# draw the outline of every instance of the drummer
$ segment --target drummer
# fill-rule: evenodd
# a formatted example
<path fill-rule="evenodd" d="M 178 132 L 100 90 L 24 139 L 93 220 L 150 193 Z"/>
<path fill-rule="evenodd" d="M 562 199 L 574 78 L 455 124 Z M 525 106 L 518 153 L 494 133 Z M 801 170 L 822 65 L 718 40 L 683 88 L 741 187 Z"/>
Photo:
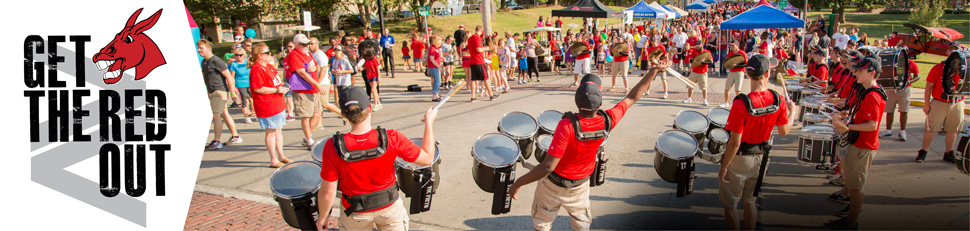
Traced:
<path fill-rule="evenodd" d="M 606 137 L 599 138 L 581 141 L 575 131 L 571 119 L 561 119 L 556 128 L 546 157 L 542 162 L 520 178 L 515 180 L 509 189 L 509 196 L 518 200 L 516 194 L 522 186 L 538 181 L 533 200 L 532 215 L 535 230 L 550 230 L 560 208 L 565 208 L 570 216 L 573 230 L 589 230 L 593 215 L 590 210 L 589 193 L 590 177 L 594 171 L 597 160 L 597 153 Z M 602 103 L 599 77 L 593 74 L 587 74 L 583 78 L 575 93 L 575 102 L 579 110 L 576 114 L 582 131 L 599 131 L 606 130 L 607 137 L 611 129 L 605 129 L 606 119 L 615 127 L 629 108 L 645 93 L 647 84 L 654 76 L 641 79 L 625 97 L 611 109 L 603 111 L 599 109 Z M 654 72 L 668 68 L 663 64 L 654 66 Z M 603 118 L 601 113 L 605 113 L 609 118 Z"/>
<path fill-rule="evenodd" d="M 819 48 L 812 52 L 816 65 L 814 71 L 809 73 L 811 77 L 806 79 L 803 79 L 802 82 L 809 85 L 817 85 L 822 87 L 826 87 L 827 85 L 829 74 L 829 69 L 827 65 L 828 56 L 824 53 L 823 48 Z"/>
<path fill-rule="evenodd" d="M 709 65 L 713 64 L 713 61 L 709 60 L 703 62 L 703 64 L 696 66 L 692 66 L 690 73 L 688 77 L 689 81 L 695 82 L 700 89 L 703 97 L 703 105 L 708 106 L 709 104 L 707 99 L 708 67 Z M 702 44 L 699 43 L 693 46 L 693 48 L 689 52 L 688 58 L 693 59 L 705 53 L 710 55 L 710 51 L 703 49 Z M 688 87 L 688 97 L 681 102 L 685 103 L 691 103 L 694 89 Z M 690 62 L 688 65 L 692 65 Z"/>
<path fill-rule="evenodd" d="M 640 77 L 646 77 L 653 65 L 650 64 L 649 58 L 649 54 L 656 50 L 661 50 L 661 55 L 657 62 L 658 64 L 665 65 L 669 63 L 670 57 L 664 44 L 667 44 L 667 38 L 665 37 L 657 41 L 654 35 L 644 39 L 649 40 L 646 48 L 642 50 L 641 59 L 641 72 Z M 656 76 L 659 76 L 662 83 L 664 94 L 661 99 L 666 99 L 669 97 L 668 92 L 668 87 L 666 79 L 667 75 L 666 71 L 662 70 L 658 70 Z M 644 94 L 649 95 L 653 79 L 648 80 L 646 93 Z"/>
<path fill-rule="evenodd" d="M 744 66 L 740 65 L 736 67 L 729 70 L 726 81 L 725 85 L 724 96 L 725 101 L 720 106 L 723 108 L 729 108 L 730 105 L 728 99 L 730 99 L 729 94 L 733 88 L 735 95 L 741 94 L 742 83 L 744 78 Z M 729 46 L 730 49 L 726 57 L 730 57 L 733 55 L 740 55 L 745 60 L 741 63 L 746 63 L 748 59 L 747 55 L 739 49 L 737 42 L 732 42 Z"/>
<path fill-rule="evenodd" d="M 339 219 L 340 228 L 346 230 L 372 230 L 374 226 L 381 230 L 408 230 L 408 213 L 398 195 L 395 173 L 395 161 L 397 157 L 420 166 L 432 165 L 435 147 L 432 127 L 438 111 L 430 108 L 425 114 L 425 127 L 422 145 L 419 147 L 398 131 L 389 129 L 383 135 L 380 127 L 374 129 L 371 124 L 372 105 L 364 89 L 354 86 L 350 86 L 339 93 L 339 105 L 343 115 L 352 125 L 351 131 L 347 134 L 336 133 L 335 137 L 340 136 L 343 140 L 343 150 L 354 151 L 381 150 L 379 139 L 386 138 L 387 143 L 380 155 L 368 158 L 373 153 L 343 153 L 352 160 L 347 160 L 336 151 L 333 138 L 326 141 L 322 155 L 322 169 L 320 174 L 322 181 L 317 197 L 319 217 L 315 224 L 318 230 L 327 229 L 326 224 L 338 187 L 342 193 L 341 203 L 344 213 Z M 378 199 L 360 197 L 364 195 L 383 195 L 389 195 Z"/>
<path fill-rule="evenodd" d="M 888 98 L 886 104 L 886 130 L 879 137 L 891 137 L 894 133 L 898 134 L 899 139 L 903 141 L 907 141 L 906 128 L 911 98 L 910 89 L 911 85 L 919 79 L 919 70 L 915 60 L 915 56 L 910 56 L 907 60 L 908 72 L 906 75 L 908 80 L 906 84 L 902 89 L 898 90 L 891 88 L 886 91 Z M 895 111 L 898 105 L 900 129 L 894 131 L 892 130 Z M 904 64 L 896 64 L 900 66 Z"/>
<path fill-rule="evenodd" d="M 746 110 L 747 106 L 743 99 L 736 97 L 724 129 L 730 131 L 730 135 L 719 173 L 719 197 L 724 207 L 726 225 L 728 230 L 737 230 L 741 228 L 737 211 L 737 204 L 740 199 L 744 207 L 744 229 L 754 230 L 757 218 L 756 199 L 753 194 L 758 177 L 765 147 L 770 148 L 768 141 L 771 137 L 772 127 L 777 127 L 779 136 L 784 136 L 788 134 L 793 123 L 795 113 L 789 113 L 789 109 L 795 105 L 791 102 L 785 99 L 783 94 L 777 94 L 778 98 L 774 98 L 774 93 L 768 89 L 767 79 L 771 66 L 766 55 L 756 54 L 749 58 L 745 71 L 751 79 L 750 92 L 747 96 L 754 107 L 765 107 L 773 104 L 780 99 L 788 103 L 780 103 L 777 111 L 767 114 L 755 116 Z"/>
<path fill-rule="evenodd" d="M 927 154 L 927 150 L 932 143 L 935 136 L 935 132 L 945 131 L 945 145 L 946 152 L 944 153 L 943 160 L 949 162 L 955 162 L 955 154 L 952 149 L 956 140 L 958 131 L 963 127 L 964 97 L 945 96 L 942 82 L 943 78 L 944 60 L 932 67 L 927 76 L 927 80 L 926 89 L 932 89 L 924 92 L 924 102 L 928 102 L 923 108 L 923 112 L 927 114 L 926 127 L 926 131 L 923 136 L 922 149 L 918 151 L 918 155 L 916 161 L 920 163 L 924 162 Z M 947 49 L 947 55 L 956 50 L 952 47 Z M 959 75 L 954 78 L 960 79 Z"/>

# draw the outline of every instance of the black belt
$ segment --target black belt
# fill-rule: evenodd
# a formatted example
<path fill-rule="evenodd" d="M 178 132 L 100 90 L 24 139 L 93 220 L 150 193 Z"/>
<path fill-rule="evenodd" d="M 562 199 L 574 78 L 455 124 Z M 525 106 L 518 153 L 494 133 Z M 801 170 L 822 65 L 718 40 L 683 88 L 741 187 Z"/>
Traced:
<path fill-rule="evenodd" d="M 771 146 L 768 142 L 756 143 L 753 144 L 751 143 L 742 142 L 739 147 L 738 151 L 738 155 L 760 155 L 766 152 Z"/>
<path fill-rule="evenodd" d="M 347 200 L 350 205 L 344 209 L 345 214 L 348 216 L 354 212 L 371 210 L 381 208 L 394 203 L 399 198 L 397 184 L 394 184 L 384 189 L 365 194 L 353 196 L 342 195 L 343 199 Z"/>
<path fill-rule="evenodd" d="M 583 184 L 589 180 L 590 178 L 589 176 L 585 177 L 585 178 L 573 180 L 565 178 L 561 176 L 554 172 L 551 172 L 547 177 L 551 182 L 558 186 L 565 188 L 572 188 Z"/>

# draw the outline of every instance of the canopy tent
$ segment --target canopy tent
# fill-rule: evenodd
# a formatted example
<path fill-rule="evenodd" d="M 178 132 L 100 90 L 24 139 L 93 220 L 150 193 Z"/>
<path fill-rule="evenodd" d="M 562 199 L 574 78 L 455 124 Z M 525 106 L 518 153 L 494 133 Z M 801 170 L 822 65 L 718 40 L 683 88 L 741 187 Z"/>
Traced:
<path fill-rule="evenodd" d="M 665 18 L 669 19 L 672 19 L 677 17 L 675 13 L 667 10 L 662 7 L 663 6 L 659 4 L 655 1 L 651 3 L 650 2 L 649 6 L 656 9 L 663 11 L 668 16 Z"/>
<path fill-rule="evenodd" d="M 805 25 L 804 21 L 792 15 L 768 5 L 764 6 L 759 6 L 748 10 L 730 19 L 725 21 L 720 24 L 720 29 L 754 29 L 777 28 L 801 28 Z"/>
<path fill-rule="evenodd" d="M 719 2 L 716 0 L 705 0 L 702 2 L 710 4 L 715 4 Z"/>
<path fill-rule="evenodd" d="M 793 6 L 794 5 L 788 5 L 783 9 L 785 12 L 794 13 L 798 13 L 799 11 L 799 9 L 798 8 Z"/>
<path fill-rule="evenodd" d="M 192 34 L 193 41 L 193 45 L 194 44 L 201 39 L 201 32 L 197 25 L 196 21 L 193 18 L 189 11 L 188 11 L 186 7 L 185 10 L 189 24 L 190 30 Z M 198 60 L 201 66 L 202 61 L 204 60 L 202 56 L 197 54 Z M 196 47 L 197 49 L 197 44 Z"/>
<path fill-rule="evenodd" d="M 660 5 L 661 7 L 669 12 L 675 13 L 674 14 L 675 18 L 678 18 L 683 16 L 687 13 L 686 12 L 682 13 L 677 11 L 670 7 L 666 5 Z"/>
<path fill-rule="evenodd" d="M 669 8 L 672 12 L 676 12 L 679 16 L 676 17 L 680 17 L 685 16 L 689 13 L 684 10 L 680 8 L 673 5 L 667 4 L 668 5 L 664 5 L 668 10 Z"/>
<path fill-rule="evenodd" d="M 752 8 L 758 7 L 762 5 L 773 6 L 771 3 L 766 0 L 760 0 L 759 3 L 755 4 Z"/>
<path fill-rule="evenodd" d="M 558 10 L 552 10 L 552 16 L 555 17 L 559 16 L 564 17 L 600 18 L 617 18 L 623 16 L 620 12 L 607 7 L 597 0 L 581 0 L 576 3 L 568 7 Z"/>
<path fill-rule="evenodd" d="M 649 5 L 642 0 L 640 2 L 633 6 L 622 11 L 633 11 L 633 18 L 668 18 L 668 12 L 664 11 L 665 10 L 655 8 Z"/>
<path fill-rule="evenodd" d="M 701 1 L 703 0 L 697 0 L 689 4 L 685 7 L 685 9 L 690 10 L 704 10 L 709 8 L 711 6 L 710 5 L 703 2 Z"/>

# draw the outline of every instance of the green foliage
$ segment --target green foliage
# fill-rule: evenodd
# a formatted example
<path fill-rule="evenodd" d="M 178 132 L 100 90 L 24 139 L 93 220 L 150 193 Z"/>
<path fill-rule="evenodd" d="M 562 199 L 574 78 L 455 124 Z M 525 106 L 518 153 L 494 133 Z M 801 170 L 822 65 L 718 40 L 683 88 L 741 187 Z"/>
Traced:
<path fill-rule="evenodd" d="M 916 10 L 911 13 L 909 17 L 909 21 L 914 24 L 927 26 L 932 27 L 937 27 L 944 26 L 940 20 L 937 20 L 943 16 L 944 12 L 943 8 L 945 7 L 948 1 L 946 0 L 918 0 L 914 2 L 916 6 Z"/>

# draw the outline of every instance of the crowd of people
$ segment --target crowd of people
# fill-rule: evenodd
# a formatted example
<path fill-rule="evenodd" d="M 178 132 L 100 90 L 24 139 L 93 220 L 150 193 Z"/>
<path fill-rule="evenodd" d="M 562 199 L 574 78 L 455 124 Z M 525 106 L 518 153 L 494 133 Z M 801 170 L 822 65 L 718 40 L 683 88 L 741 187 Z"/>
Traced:
<path fill-rule="evenodd" d="M 611 129 L 641 96 L 649 95 L 652 81 L 659 77 L 663 88 L 662 100 L 669 97 L 667 79 L 683 75 L 690 86 L 683 103 L 693 103 L 693 91 L 700 90 L 703 106 L 708 106 L 709 75 L 725 76 L 723 107 L 732 109 L 725 129 L 731 132 L 718 176 L 720 196 L 729 230 L 743 228 L 736 210 L 739 201 L 745 208 L 743 229 L 754 229 L 757 212 L 753 191 L 763 153 L 769 153 L 771 133 L 777 127 L 778 135 L 785 136 L 790 132 L 799 108 L 787 96 L 768 89 L 768 82 L 788 73 L 786 62 L 806 63 L 807 72 L 799 84 L 821 88 L 827 101 L 842 111 L 833 112 L 833 129 L 853 137 L 830 177 L 832 183 L 844 187 L 828 198 L 848 205 L 828 227 L 857 229 L 868 169 L 879 147 L 879 137 L 907 138 L 905 130 L 910 98 L 909 84 L 920 78 L 914 60 L 908 60 L 907 87 L 883 89 L 876 81 L 883 68 L 875 47 L 898 47 L 904 44 L 895 31 L 878 42 L 856 28 L 833 27 L 836 31 L 829 36 L 823 18 L 808 23 L 801 29 L 720 30 L 718 24 L 754 6 L 744 2 L 714 3 L 712 11 L 690 14 L 675 20 L 648 21 L 634 24 L 601 26 L 589 17 L 578 30 L 541 32 L 486 34 L 480 25 L 469 31 L 463 24 L 452 34 L 442 35 L 414 28 L 400 44 L 401 55 L 395 55 L 397 40 L 385 29 L 378 38 L 368 26 L 358 38 L 340 30 L 335 37 L 327 38 L 330 47 L 324 50 L 319 39 L 296 33 L 281 51 L 279 62 L 265 43 L 254 43 L 249 39 L 237 36 L 231 55 L 220 58 L 212 54 L 212 44 L 204 39 L 197 42 L 212 112 L 215 136 L 206 149 L 220 150 L 224 123 L 232 134 L 227 144 L 243 143 L 226 108 L 229 101 L 239 102 L 246 124 L 254 117 L 265 131 L 265 142 L 272 168 L 291 162 L 283 153 L 281 128 L 288 121 L 300 119 L 305 148 L 314 145 L 313 132 L 321 127 L 321 114 L 326 109 L 352 125 L 346 146 L 353 150 L 375 146 L 379 136 L 393 141 L 383 150 L 418 164 L 429 165 L 433 148 L 432 124 L 437 111 L 428 109 L 423 145 L 414 145 L 396 131 L 370 127 L 372 113 L 381 110 L 380 83 L 396 67 L 395 62 L 400 56 L 403 71 L 423 72 L 432 79 L 431 101 L 442 101 L 441 90 L 455 88 L 455 68 L 461 66 L 472 102 L 484 97 L 494 101 L 512 89 L 512 81 L 520 85 L 540 81 L 540 57 L 552 56 L 551 73 L 573 75 L 578 116 L 560 121 L 546 159 L 514 183 L 508 193 L 514 197 L 520 187 L 538 181 L 532 215 L 536 230 L 548 230 L 560 206 L 569 211 L 574 229 L 588 229 L 590 222 L 588 181 L 602 137 L 588 139 L 575 133 Z M 933 67 L 927 76 L 924 112 L 928 115 L 922 147 L 915 160 L 923 163 L 936 132 L 946 132 L 946 161 L 954 161 L 953 143 L 963 124 L 963 98 L 944 94 L 942 62 Z M 323 205 L 332 204 L 336 187 L 343 189 L 344 196 L 350 198 L 387 189 L 388 185 L 354 186 L 352 181 L 378 174 L 351 170 L 357 162 L 337 158 L 337 150 L 326 144 L 324 182 L 320 191 Z M 406 228 L 406 216 L 399 199 L 349 216 L 389 228 Z M 612 79 L 605 91 L 626 92 L 626 97 L 610 110 L 597 112 L 602 102 L 600 75 Z M 562 18 L 539 18 L 535 27 L 563 28 Z M 744 58 L 740 66 L 726 66 L 724 60 L 737 56 Z M 631 87 L 627 78 L 636 71 L 642 79 Z M 894 114 L 898 107 L 900 130 L 893 130 Z M 361 214 L 371 212 L 387 213 L 381 219 Z M 742 81 L 750 81 L 750 91 L 742 93 Z M 354 143 L 351 138 L 369 138 L 374 142 Z M 886 116 L 886 129 L 878 134 L 884 112 Z M 377 157 L 390 166 L 395 159 Z M 384 172 L 375 178 L 383 179 L 394 174 Z M 358 75 L 364 80 L 363 88 L 357 87 Z M 355 203 L 344 198 L 344 207 Z M 369 229 L 372 223 L 359 226 Z"/>

